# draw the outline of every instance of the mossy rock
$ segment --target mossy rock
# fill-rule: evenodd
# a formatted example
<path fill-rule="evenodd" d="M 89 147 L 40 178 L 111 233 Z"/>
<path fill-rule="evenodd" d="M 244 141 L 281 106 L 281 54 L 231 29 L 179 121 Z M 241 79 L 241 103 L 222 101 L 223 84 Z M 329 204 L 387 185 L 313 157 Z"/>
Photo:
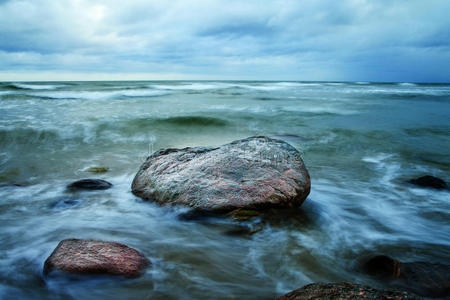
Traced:
<path fill-rule="evenodd" d="M 241 209 L 236 209 L 226 214 L 229 216 L 233 219 L 239 221 L 244 221 L 252 219 L 260 216 L 263 212 L 257 210 Z"/>
<path fill-rule="evenodd" d="M 87 169 L 88 172 L 93 173 L 105 173 L 109 171 L 109 168 L 107 167 L 91 167 Z"/>

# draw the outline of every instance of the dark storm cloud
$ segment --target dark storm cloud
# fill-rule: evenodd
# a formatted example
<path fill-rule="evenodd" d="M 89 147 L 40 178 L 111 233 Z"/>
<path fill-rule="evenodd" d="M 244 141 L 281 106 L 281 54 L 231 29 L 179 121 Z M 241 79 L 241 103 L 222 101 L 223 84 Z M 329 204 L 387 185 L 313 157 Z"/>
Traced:
<path fill-rule="evenodd" d="M 203 78 L 242 78 L 265 79 L 409 81 L 450 81 L 450 19 L 446 16 L 450 8 L 450 1 L 444 0 L 423 1 L 419 0 L 375 1 L 361 0 L 325 1 L 307 0 L 285 1 L 226 1 L 222 0 L 198 1 L 88 1 L 12 0 L 0 2 L 0 72 L 5 79 L 10 74 L 23 74 L 45 72 L 72 72 L 80 74 L 109 73 L 132 74 L 139 73 L 158 74 L 167 73 L 188 77 L 192 75 Z"/>

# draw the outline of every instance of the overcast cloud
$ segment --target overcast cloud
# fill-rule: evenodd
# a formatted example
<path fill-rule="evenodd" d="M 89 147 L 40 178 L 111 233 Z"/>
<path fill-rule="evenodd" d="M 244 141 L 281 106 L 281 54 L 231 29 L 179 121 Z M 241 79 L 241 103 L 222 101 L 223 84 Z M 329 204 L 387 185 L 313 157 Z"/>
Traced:
<path fill-rule="evenodd" d="M 150 1 L 28 0 L 0 1 L 0 80 L 53 79 L 234 79 L 395 81 L 450 82 L 450 1 L 446 0 L 354 0 L 236 1 L 230 0 Z"/>

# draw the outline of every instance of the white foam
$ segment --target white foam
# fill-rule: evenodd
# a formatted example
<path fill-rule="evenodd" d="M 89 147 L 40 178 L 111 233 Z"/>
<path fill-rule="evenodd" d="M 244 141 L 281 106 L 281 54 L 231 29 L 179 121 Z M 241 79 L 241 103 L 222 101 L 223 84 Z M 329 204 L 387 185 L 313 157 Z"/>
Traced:
<path fill-rule="evenodd" d="M 324 106 L 310 106 L 306 105 L 302 106 L 298 105 L 300 106 L 289 106 L 283 107 L 282 111 L 295 112 L 302 112 L 318 114 L 326 113 L 344 115 L 349 115 L 354 114 L 357 112 L 356 111 L 348 109 L 344 109 L 338 108 L 332 105 Z"/>
<path fill-rule="evenodd" d="M 345 84 L 343 83 L 332 82 L 329 82 L 325 83 L 325 85 L 332 86 L 341 86 Z"/>
<path fill-rule="evenodd" d="M 153 97 L 166 95 L 169 93 L 155 90 L 148 90 L 144 89 L 142 90 L 129 90 L 107 91 L 61 91 L 34 93 L 28 93 L 28 95 L 40 97 L 45 97 L 57 99 L 84 99 L 91 100 L 104 99 L 108 99 L 115 98 L 123 96 L 128 97 Z"/>
<path fill-rule="evenodd" d="M 165 90 L 205 90 L 223 88 L 228 87 L 227 85 L 223 84 L 214 83 L 214 84 L 193 83 L 191 84 L 186 84 L 166 85 L 152 85 L 149 87 L 153 88 Z"/>
<path fill-rule="evenodd" d="M 362 161 L 370 163 L 379 164 L 383 162 L 385 160 L 393 156 L 394 155 L 390 154 L 381 153 L 374 156 L 367 156 L 362 158 Z"/>
<path fill-rule="evenodd" d="M 237 87 L 254 90 L 269 91 L 275 90 L 279 90 L 287 87 L 284 86 L 281 86 L 277 84 L 265 85 L 252 85 L 242 84 L 238 84 L 234 86 Z"/>
<path fill-rule="evenodd" d="M 19 88 L 25 89 L 38 90 L 51 90 L 63 87 L 65 87 L 65 85 L 51 85 L 33 84 L 28 84 L 18 83 L 14 83 L 13 85 Z"/>

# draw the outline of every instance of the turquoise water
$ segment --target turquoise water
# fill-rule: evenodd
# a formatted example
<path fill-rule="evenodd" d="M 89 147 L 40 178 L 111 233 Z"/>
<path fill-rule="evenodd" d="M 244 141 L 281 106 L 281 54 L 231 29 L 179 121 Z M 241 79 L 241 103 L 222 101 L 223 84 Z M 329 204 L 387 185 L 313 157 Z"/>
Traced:
<path fill-rule="evenodd" d="M 269 299 L 310 282 L 347 280 L 387 288 L 361 273 L 358 266 L 362 258 L 381 252 L 406 261 L 420 260 L 450 264 L 450 199 L 449 192 L 415 188 L 404 181 L 427 173 L 447 180 L 450 168 L 450 85 L 331 82 L 136 81 L 132 82 L 79 82 L 1 83 L 0 91 L 0 298 L 35 299 L 204 299 Z M 162 207 L 136 198 L 131 192 L 131 181 L 146 156 L 160 148 L 219 145 L 253 135 L 267 135 L 285 140 L 301 151 L 312 179 L 311 194 L 295 217 L 270 220 L 259 233 L 246 237 L 228 236 L 224 232 L 237 226 L 233 220 L 222 219 L 205 222 L 187 222 L 177 217 L 186 209 Z M 61 240 L 70 237 L 119 241 L 140 250 L 154 263 L 141 278 L 133 280 L 88 279 L 79 281 L 42 280 L 43 262 Z M 64 188 L 74 180 L 92 177 L 106 179 L 115 185 L 111 190 L 90 192 L 69 192 Z M 86 170 L 91 167 L 108 167 L 109 171 L 103 174 L 91 174 Z"/>

